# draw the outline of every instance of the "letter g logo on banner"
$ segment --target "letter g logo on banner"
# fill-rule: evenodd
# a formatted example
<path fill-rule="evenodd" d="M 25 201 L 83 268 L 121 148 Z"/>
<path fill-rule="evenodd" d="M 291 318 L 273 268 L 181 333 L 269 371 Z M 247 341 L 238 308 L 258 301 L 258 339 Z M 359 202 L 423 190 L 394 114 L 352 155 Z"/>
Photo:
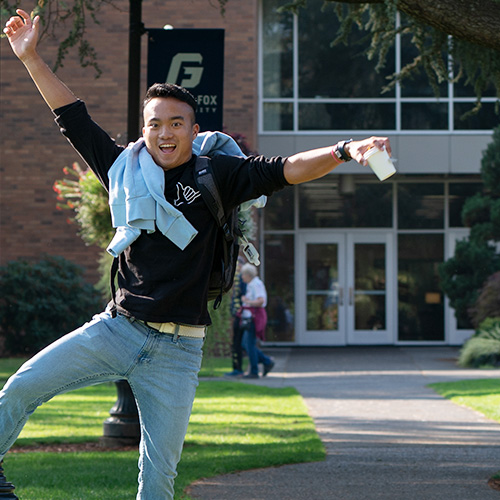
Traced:
<path fill-rule="evenodd" d="M 179 53 L 173 56 L 166 82 L 178 84 L 188 89 L 195 88 L 200 82 L 204 68 L 201 64 L 203 60 L 201 53 Z M 179 83 L 178 81 L 181 71 L 182 67 L 185 75 L 189 78 L 183 78 Z M 185 64 L 188 63 L 197 63 L 201 66 L 190 66 Z"/>

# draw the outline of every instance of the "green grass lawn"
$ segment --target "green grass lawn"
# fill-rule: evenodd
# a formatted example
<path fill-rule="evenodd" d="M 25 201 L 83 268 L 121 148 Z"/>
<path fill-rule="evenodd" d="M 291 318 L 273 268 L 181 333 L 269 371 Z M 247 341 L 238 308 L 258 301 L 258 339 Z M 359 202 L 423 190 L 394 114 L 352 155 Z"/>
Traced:
<path fill-rule="evenodd" d="M 2 386 L 9 376 L 15 372 L 24 362 L 27 358 L 0 358 L 0 387 Z"/>
<path fill-rule="evenodd" d="M 466 380 L 455 382 L 436 383 L 428 385 L 439 394 L 457 404 L 470 408 L 479 412 L 490 419 L 500 423 L 500 379 L 477 379 L 473 380 Z M 500 471 L 492 476 L 492 479 L 500 480 Z"/>
<path fill-rule="evenodd" d="M 202 381 L 198 390 L 176 484 L 176 499 L 189 499 L 183 490 L 196 479 L 241 470 L 291 463 L 322 460 L 326 454 L 300 395 L 293 388 L 275 389 L 221 379 L 217 381 Z M 47 452 L 9 453 L 6 460 L 7 475 L 17 486 L 21 500 L 132 500 L 136 493 L 138 451 L 130 451 L 57 453 Z M 16 444 L 18 450 L 27 445 L 57 443 L 97 442 L 102 433 L 102 425 L 116 399 L 116 390 L 114 384 L 101 384 L 58 396 L 37 410 L 24 429 Z M 500 423 L 500 382 L 497 378 L 429 384 L 434 390 L 450 400 L 478 411 Z M 230 360 L 218 359 L 203 363 L 202 376 L 217 377 L 230 370 Z M 0 359 L 0 386 L 23 361 L 19 359 Z"/>
<path fill-rule="evenodd" d="M 199 386 L 176 483 L 176 499 L 189 498 L 182 492 L 193 480 L 233 471 L 291 463 L 324 460 L 325 452 L 301 396 L 292 388 L 275 389 L 222 380 L 202 381 Z M 110 452 L 80 452 L 58 453 L 49 452 L 9 453 L 6 458 L 7 477 L 15 483 L 21 500 L 132 500 L 136 496 L 138 451 L 114 451 Z M 68 443 L 97 441 L 102 434 L 102 425 L 116 399 L 116 391 L 113 384 L 102 384 L 61 395 L 39 408 L 30 419 L 16 443 L 16 448 L 41 443 Z M 0 360 L 0 386 L 11 372 L 17 368 L 19 361 Z M 230 370 L 230 361 L 222 360 L 213 363 L 206 373 L 212 376 Z"/>
<path fill-rule="evenodd" d="M 466 380 L 455 382 L 447 382 L 430 384 L 429 386 L 441 395 L 457 404 L 468 407 L 481 413 L 487 417 L 500 423 L 500 379 L 477 379 L 475 380 Z"/>
<path fill-rule="evenodd" d="M 232 371 L 231 359 L 227 358 L 216 358 L 207 356 L 203 358 L 202 366 L 200 372 L 200 377 L 222 377 L 224 374 Z M 248 362 L 246 356 L 243 361 L 243 370 L 246 370 Z"/>

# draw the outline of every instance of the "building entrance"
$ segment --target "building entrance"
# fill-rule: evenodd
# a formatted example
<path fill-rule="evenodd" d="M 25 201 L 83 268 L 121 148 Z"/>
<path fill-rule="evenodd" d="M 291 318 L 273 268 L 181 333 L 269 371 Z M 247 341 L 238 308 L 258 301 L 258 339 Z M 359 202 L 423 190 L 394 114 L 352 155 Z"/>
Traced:
<path fill-rule="evenodd" d="M 388 232 L 338 233 L 310 232 L 299 234 L 296 256 L 297 279 L 296 286 L 297 310 L 297 342 L 303 345 L 325 345 L 390 344 L 394 343 L 394 335 L 392 307 L 394 303 L 393 254 L 392 234 Z"/>

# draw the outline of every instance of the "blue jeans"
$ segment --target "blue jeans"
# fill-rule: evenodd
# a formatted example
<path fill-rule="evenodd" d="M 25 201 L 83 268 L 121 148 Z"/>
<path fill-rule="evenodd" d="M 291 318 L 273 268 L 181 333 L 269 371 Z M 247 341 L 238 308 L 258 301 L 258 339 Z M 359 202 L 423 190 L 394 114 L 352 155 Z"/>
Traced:
<path fill-rule="evenodd" d="M 261 363 L 265 365 L 272 363 L 272 359 L 267 356 L 257 347 L 256 342 L 257 342 L 255 328 L 253 320 L 250 325 L 246 327 L 243 333 L 242 341 L 242 345 L 247 353 L 249 359 L 250 367 L 250 374 L 258 374 L 258 364 Z"/>
<path fill-rule="evenodd" d="M 139 411 L 141 434 L 139 468 L 139 484 L 137 500 L 173 499 L 174 493 L 174 483 L 198 381 L 198 374 L 201 364 L 203 339 L 163 334 L 149 328 L 142 323 L 119 315 L 115 318 L 105 312 L 94 317 L 92 321 L 50 345 L 24 364 L 8 381 L 0 393 L 0 461 L 12 445 L 29 417 L 38 406 L 59 394 L 90 385 L 122 379 L 128 380 L 134 394 Z"/>

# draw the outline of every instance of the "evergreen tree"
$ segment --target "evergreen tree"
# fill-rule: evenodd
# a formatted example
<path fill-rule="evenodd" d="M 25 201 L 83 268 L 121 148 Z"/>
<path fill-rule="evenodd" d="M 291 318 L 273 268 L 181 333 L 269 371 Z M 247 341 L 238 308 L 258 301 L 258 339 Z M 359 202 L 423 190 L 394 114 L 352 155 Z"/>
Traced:
<path fill-rule="evenodd" d="M 470 227 L 470 234 L 467 239 L 457 242 L 455 250 L 455 255 L 440 266 L 441 288 L 448 297 L 459 321 L 467 321 L 469 317 L 469 311 L 474 305 L 484 284 L 490 276 L 500 269 L 500 126 L 494 130 L 492 141 L 484 152 L 481 161 L 481 176 L 484 182 L 484 192 L 467 199 L 462 210 L 462 220 L 465 226 Z"/>

